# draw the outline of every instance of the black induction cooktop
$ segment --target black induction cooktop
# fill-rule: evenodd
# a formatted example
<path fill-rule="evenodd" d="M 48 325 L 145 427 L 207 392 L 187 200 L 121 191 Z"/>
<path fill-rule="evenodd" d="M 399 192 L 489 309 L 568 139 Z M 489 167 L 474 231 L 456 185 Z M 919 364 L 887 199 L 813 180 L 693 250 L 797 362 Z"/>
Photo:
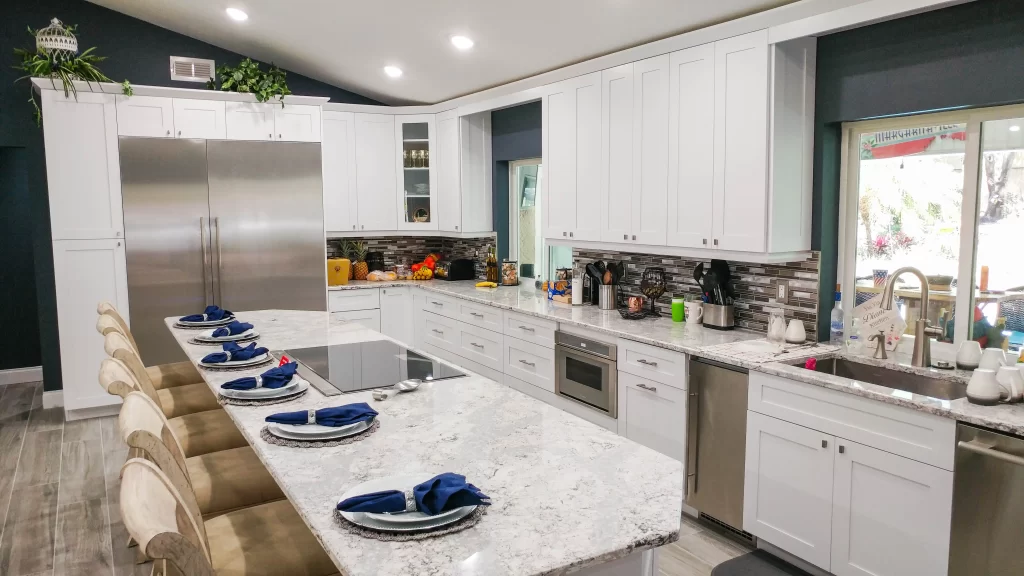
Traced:
<path fill-rule="evenodd" d="M 285 356 L 299 363 L 298 374 L 307 380 L 323 394 L 329 396 L 371 389 L 390 387 L 399 382 L 412 379 L 428 381 L 462 377 L 464 373 L 446 363 L 433 359 L 388 340 L 374 341 L 274 351 L 276 356 Z"/>

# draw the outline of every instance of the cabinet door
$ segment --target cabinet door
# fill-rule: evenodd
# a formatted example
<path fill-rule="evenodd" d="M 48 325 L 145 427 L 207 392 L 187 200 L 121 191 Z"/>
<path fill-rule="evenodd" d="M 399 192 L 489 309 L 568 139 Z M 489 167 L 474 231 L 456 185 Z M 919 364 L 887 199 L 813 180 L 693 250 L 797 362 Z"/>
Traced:
<path fill-rule="evenodd" d="M 574 195 L 575 225 L 570 231 L 570 236 L 578 240 L 597 241 L 601 240 L 601 203 L 600 199 L 602 166 L 601 132 L 602 96 L 601 73 L 594 73 L 577 79 L 574 91 L 576 108 L 575 145 L 576 190 Z"/>
<path fill-rule="evenodd" d="M 667 245 L 694 248 L 710 248 L 712 243 L 714 179 L 715 45 L 712 43 L 673 53 L 670 58 L 669 172 L 667 223 Z"/>
<path fill-rule="evenodd" d="M 411 289 L 406 287 L 381 288 L 380 297 L 381 330 L 383 334 L 410 346 L 414 345 L 414 328 L 413 299 Z"/>
<path fill-rule="evenodd" d="M 226 137 L 230 140 L 261 140 L 265 141 L 274 139 L 274 105 L 261 103 L 226 102 L 225 109 Z"/>
<path fill-rule="evenodd" d="M 374 309 L 370 310 L 364 310 L 340 312 L 331 312 L 332 318 L 346 322 L 358 324 L 368 329 L 379 332 L 381 328 L 380 317 L 380 309 Z"/>
<path fill-rule="evenodd" d="M 543 99 L 542 112 L 542 150 L 545 175 L 546 216 L 545 237 L 550 238 L 567 239 L 576 226 L 576 115 L 575 80 L 570 80 L 554 85 Z"/>
<path fill-rule="evenodd" d="M 764 252 L 766 243 L 767 190 L 768 64 L 767 29 L 715 43 L 715 59 L 714 222 L 713 247 L 726 250 Z"/>
<path fill-rule="evenodd" d="M 175 98 L 173 102 L 175 136 L 179 138 L 190 138 L 210 140 L 226 139 L 225 109 L 225 102 L 221 101 L 182 99 Z"/>
<path fill-rule="evenodd" d="M 491 113 L 488 111 L 459 118 L 460 143 L 461 219 L 460 232 L 492 232 L 494 225 L 492 218 L 492 184 L 492 163 L 491 145 L 492 141 L 491 122 Z M 538 178 L 538 191 L 543 189 L 543 169 Z"/>
<path fill-rule="evenodd" d="M 839 576 L 926 576 L 945 575 L 947 571 L 950 537 L 953 490 L 953 473 L 945 470 L 842 439 L 837 439 L 833 495 L 831 572 Z"/>
<path fill-rule="evenodd" d="M 620 371 L 618 375 L 618 433 L 636 442 L 674 458 L 685 464 L 686 460 L 687 403 L 686 391 Z"/>
<path fill-rule="evenodd" d="M 395 141 L 401 143 L 397 154 L 393 157 L 397 171 L 398 186 L 397 191 L 397 204 L 399 212 L 397 220 L 398 228 L 404 230 L 438 230 L 438 220 L 436 194 L 437 186 L 437 172 L 434 168 L 434 153 L 437 149 L 435 129 L 434 115 L 397 115 L 395 119 Z"/>
<path fill-rule="evenodd" d="M 273 111 L 275 134 L 275 140 L 282 141 L 311 142 L 321 142 L 321 110 L 319 106 L 285 104 L 287 105 L 273 104 Z"/>
<path fill-rule="evenodd" d="M 324 111 L 322 122 L 322 162 L 325 229 L 330 232 L 355 231 L 357 224 L 357 212 L 355 161 L 355 137 L 353 113 L 347 112 Z"/>
<path fill-rule="evenodd" d="M 743 511 L 743 529 L 783 549 L 826 570 L 830 567 L 830 536 L 832 527 L 833 452 L 836 439 L 828 435 L 748 410 Z"/>
<path fill-rule="evenodd" d="M 633 63 L 602 71 L 602 145 L 601 214 L 601 241 L 622 243 L 630 240 L 633 220 L 632 214 L 633 160 L 633 99 L 634 95 L 633 76 Z"/>
<path fill-rule="evenodd" d="M 367 114 L 355 114 L 356 154 L 356 191 L 358 207 L 358 230 L 397 230 L 397 208 L 395 200 L 396 183 L 395 158 L 398 153 L 395 141 L 395 121 L 393 115 Z"/>
<path fill-rule="evenodd" d="M 633 76 L 634 106 L 633 129 L 633 152 L 632 221 L 630 240 L 638 243 L 652 245 L 666 245 L 666 216 L 668 181 L 669 81 L 670 55 L 663 55 L 634 63 Z"/>
<path fill-rule="evenodd" d="M 172 99 L 163 97 L 116 95 L 117 117 L 117 132 L 119 136 L 148 137 L 173 137 L 175 125 L 173 116 Z"/>
<path fill-rule="evenodd" d="M 62 91 L 42 90 L 42 111 L 47 120 L 43 125 L 52 240 L 124 237 L 115 99 L 112 95 L 82 92 L 75 97 L 65 98 Z"/>
<path fill-rule="evenodd" d="M 456 110 L 437 115 L 437 149 L 434 159 L 434 164 L 437 168 L 437 189 L 438 227 L 439 231 L 459 232 L 462 222 L 460 164 L 459 117 Z"/>
<path fill-rule="evenodd" d="M 96 382 L 101 361 L 108 356 L 104 352 L 103 338 L 96 330 L 96 307 L 99 302 L 111 302 L 130 323 L 124 241 L 120 239 L 103 239 L 99 240 L 62 240 L 53 242 L 54 269 L 63 389 L 65 410 L 99 407 L 119 403 L 119 399 L 106 393 Z"/>

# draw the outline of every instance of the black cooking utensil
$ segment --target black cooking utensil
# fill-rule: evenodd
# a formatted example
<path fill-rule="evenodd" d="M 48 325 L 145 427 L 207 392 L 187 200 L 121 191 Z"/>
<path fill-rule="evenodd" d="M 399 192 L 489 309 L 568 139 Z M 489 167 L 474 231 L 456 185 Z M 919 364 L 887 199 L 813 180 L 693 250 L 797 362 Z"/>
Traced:
<path fill-rule="evenodd" d="M 590 263 L 592 264 L 587 264 L 586 269 L 589 275 L 599 284 L 603 283 L 603 273 L 600 268 L 596 264 L 598 263 Z"/>
<path fill-rule="evenodd" d="M 704 266 L 702 261 L 694 268 L 693 277 L 696 282 L 701 289 L 702 294 L 707 294 L 707 291 L 704 287 L 703 281 L 704 271 Z"/>

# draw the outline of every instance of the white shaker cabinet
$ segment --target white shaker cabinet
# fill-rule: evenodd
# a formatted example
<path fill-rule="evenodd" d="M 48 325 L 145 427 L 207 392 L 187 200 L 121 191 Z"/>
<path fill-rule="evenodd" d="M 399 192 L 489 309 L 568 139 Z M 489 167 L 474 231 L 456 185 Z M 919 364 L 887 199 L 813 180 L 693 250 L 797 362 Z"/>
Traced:
<path fill-rule="evenodd" d="M 259 140 L 269 141 L 274 139 L 274 105 L 263 103 L 225 102 L 225 109 L 226 135 L 229 140 Z"/>
<path fill-rule="evenodd" d="M 54 240 L 53 245 L 54 269 L 64 405 L 66 410 L 74 410 L 100 407 L 119 403 L 120 399 L 107 393 L 98 385 L 96 379 L 102 360 L 107 357 L 104 351 L 103 337 L 96 331 L 96 307 L 99 302 L 111 302 L 130 323 L 124 239 L 95 239 L 90 240 Z"/>
<path fill-rule="evenodd" d="M 633 151 L 632 222 L 630 240 L 641 244 L 666 245 L 666 211 L 668 178 L 669 98 L 670 55 L 664 55 L 633 63 L 634 112 L 633 125 Z"/>
<path fill-rule="evenodd" d="M 715 45 L 710 43 L 673 53 L 670 57 L 669 162 L 669 180 L 667 206 L 667 245 L 691 248 L 711 248 L 713 221 L 715 101 Z"/>
<path fill-rule="evenodd" d="M 114 238 L 124 237 L 118 145 L 118 126 L 114 95 L 82 92 L 76 97 L 67 97 L 59 90 L 41 90 L 43 115 L 47 119 L 43 124 L 52 240 Z"/>
<path fill-rule="evenodd" d="M 174 98 L 171 102 L 173 109 L 174 133 L 176 138 L 186 138 L 212 140 L 226 139 L 226 103 L 222 101 Z"/>
<path fill-rule="evenodd" d="M 678 388 L 620 371 L 618 375 L 618 433 L 638 443 L 672 457 L 686 464 L 686 435 L 687 393 L 685 389 Z"/>
<path fill-rule="evenodd" d="M 325 229 L 329 232 L 355 231 L 357 227 L 358 204 L 356 193 L 355 152 L 355 139 L 354 118 L 352 112 L 324 111 L 322 119 L 322 161 Z"/>
<path fill-rule="evenodd" d="M 633 166 L 633 100 L 634 96 L 633 79 L 633 64 L 631 63 L 602 71 L 602 112 L 601 116 L 602 134 L 602 155 L 600 192 L 601 240 L 607 242 L 628 242 L 633 223 L 632 210 Z"/>
<path fill-rule="evenodd" d="M 279 102 L 269 104 L 273 109 L 274 128 L 275 140 L 279 141 L 302 142 L 321 142 L 321 110 L 320 106 L 286 104 L 282 106 Z"/>
<path fill-rule="evenodd" d="M 367 310 L 358 310 L 339 312 L 331 312 L 331 318 L 351 323 L 358 324 L 368 329 L 378 332 L 381 330 L 381 317 L 379 309 L 371 309 Z"/>
<path fill-rule="evenodd" d="M 400 156 L 395 139 L 395 119 L 393 115 L 356 113 L 354 117 L 355 129 L 356 192 L 358 207 L 358 230 L 388 231 L 397 229 L 397 211 L 395 196 L 397 188 L 395 164 L 395 158 Z"/>
<path fill-rule="evenodd" d="M 831 532 L 832 537 L 831 572 L 837 576 L 929 576 L 946 575 L 950 540 L 953 473 L 945 470 L 842 439 L 837 439 L 835 462 Z"/>
<path fill-rule="evenodd" d="M 412 291 L 411 287 L 389 287 L 380 289 L 380 332 L 408 346 L 414 346 L 414 307 Z"/>
<path fill-rule="evenodd" d="M 397 222 L 399 230 L 438 230 L 436 153 L 437 147 L 434 115 L 397 115 L 394 120 L 395 140 L 398 144 L 395 159 L 397 186 L 396 204 L 398 212 Z"/>
<path fill-rule="evenodd" d="M 174 113 L 171 98 L 147 96 L 132 96 L 116 95 L 118 135 L 122 136 L 174 138 Z"/>
<path fill-rule="evenodd" d="M 799 557 L 827 570 L 830 566 L 832 517 L 833 455 L 836 439 L 829 435 L 754 412 L 747 411 L 746 457 L 744 487 L 743 529 Z"/>
<path fill-rule="evenodd" d="M 432 160 L 437 172 L 437 222 L 439 231 L 458 232 L 462 222 L 462 205 L 461 198 L 459 118 L 457 110 L 451 110 L 436 115 L 437 148 Z"/>

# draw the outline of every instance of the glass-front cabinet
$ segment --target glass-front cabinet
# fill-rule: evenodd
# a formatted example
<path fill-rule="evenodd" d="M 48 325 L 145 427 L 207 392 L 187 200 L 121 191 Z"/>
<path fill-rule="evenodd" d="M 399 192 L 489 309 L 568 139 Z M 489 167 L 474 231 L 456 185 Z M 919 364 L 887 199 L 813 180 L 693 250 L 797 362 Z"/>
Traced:
<path fill-rule="evenodd" d="M 436 199 L 437 181 L 434 158 L 436 146 L 434 115 L 397 115 L 395 124 L 396 139 L 400 144 L 398 163 L 398 180 L 399 186 L 398 207 L 399 213 L 398 228 L 405 230 L 438 230 L 438 224 L 436 211 L 437 205 Z"/>

